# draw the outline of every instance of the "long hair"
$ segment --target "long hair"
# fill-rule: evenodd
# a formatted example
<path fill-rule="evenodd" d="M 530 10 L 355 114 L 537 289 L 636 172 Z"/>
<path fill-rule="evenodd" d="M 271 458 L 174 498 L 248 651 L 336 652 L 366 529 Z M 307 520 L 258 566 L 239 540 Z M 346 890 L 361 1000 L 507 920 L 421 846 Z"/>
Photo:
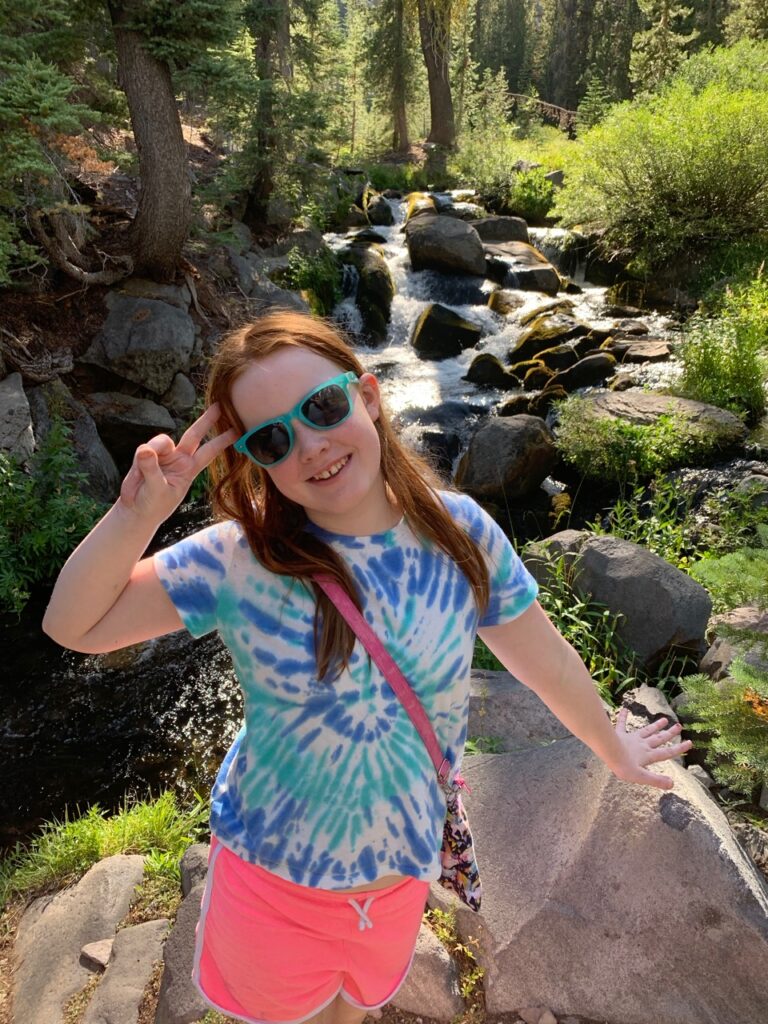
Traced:
<path fill-rule="evenodd" d="M 271 572 L 295 578 L 313 589 L 316 603 L 315 646 L 319 678 L 323 679 L 332 667 L 334 676 L 346 666 L 354 645 L 355 635 L 335 606 L 311 578 L 317 573 L 330 575 L 343 587 L 360 610 L 361 604 L 351 573 L 340 556 L 327 544 L 305 528 L 308 521 L 304 508 L 281 494 L 267 472 L 229 446 L 210 466 L 213 510 L 217 519 L 232 519 L 239 523 L 257 560 Z M 400 442 L 383 408 L 374 424 L 380 439 L 382 475 L 413 531 L 439 548 L 459 565 L 473 590 L 477 606 L 484 611 L 489 601 L 489 578 L 486 563 L 476 544 L 454 521 L 435 492 L 441 485 L 429 464 Z M 288 346 L 312 351 L 335 363 L 342 370 L 362 375 L 366 370 L 334 328 L 320 319 L 298 312 L 281 310 L 267 313 L 252 323 L 237 329 L 224 338 L 211 362 L 207 390 L 207 404 L 218 403 L 222 412 L 214 432 L 219 433 L 233 427 L 240 433 L 246 431 L 230 399 L 232 384 L 250 363 Z"/>

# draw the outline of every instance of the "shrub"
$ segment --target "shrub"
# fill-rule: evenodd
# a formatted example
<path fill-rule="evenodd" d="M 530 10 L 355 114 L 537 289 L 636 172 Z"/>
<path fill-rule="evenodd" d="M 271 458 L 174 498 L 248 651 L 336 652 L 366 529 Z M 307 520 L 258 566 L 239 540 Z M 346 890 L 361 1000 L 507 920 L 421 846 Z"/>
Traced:
<path fill-rule="evenodd" d="M 405 192 L 425 190 L 428 186 L 427 174 L 424 166 L 408 163 L 401 164 L 378 164 L 366 166 L 367 179 L 376 190 L 381 191 L 388 189 L 397 190 Z"/>
<path fill-rule="evenodd" d="M 558 196 L 554 212 L 567 224 L 585 224 L 606 229 L 605 246 L 632 251 L 648 266 L 662 265 L 683 250 L 698 250 L 716 240 L 736 239 L 768 228 L 768 180 L 764 174 L 768 159 L 768 92 L 754 90 L 726 91 L 716 81 L 697 91 L 687 81 L 677 80 L 661 94 L 615 107 L 606 118 L 583 136 L 566 168 L 566 183 Z"/>
<path fill-rule="evenodd" d="M 705 558 L 694 564 L 690 570 L 691 575 L 709 591 L 716 611 L 725 611 L 744 605 L 752 605 L 762 608 L 768 608 L 768 526 L 760 525 L 757 529 L 759 546 L 743 548 L 721 556 Z"/>
<path fill-rule="evenodd" d="M 30 473 L 26 472 L 18 462 L 0 452 L 0 609 L 20 613 L 29 598 L 31 585 L 51 578 L 56 574 L 71 551 L 92 527 L 104 510 L 102 505 L 82 493 L 80 489 L 85 478 L 78 468 L 76 457 L 70 443 L 71 430 L 61 419 L 54 417 L 49 435 L 30 461 Z"/>
<path fill-rule="evenodd" d="M 721 490 L 710 495 L 703 504 L 703 510 L 707 521 L 698 528 L 699 535 L 698 546 L 700 550 L 705 550 L 709 555 L 729 553 L 745 547 L 758 547 L 760 541 L 759 532 L 761 528 L 768 528 L 768 506 L 755 501 L 751 491 Z"/>
<path fill-rule="evenodd" d="M 527 220 L 534 221 L 545 218 L 553 206 L 554 200 L 554 184 L 545 177 L 545 171 L 539 167 L 517 174 L 512 181 L 507 199 L 506 205 L 510 212 Z"/>
<path fill-rule="evenodd" d="M 715 779 L 737 791 L 751 797 L 760 785 L 768 785 L 768 673 L 737 658 L 730 668 L 731 678 L 717 682 L 704 675 L 687 676 L 681 680 L 681 686 L 688 698 L 685 707 L 686 716 L 690 714 L 696 719 L 687 725 L 688 730 L 711 734 L 711 738 L 703 741 L 714 757 L 710 766 Z"/>
<path fill-rule="evenodd" d="M 325 247 L 316 253 L 308 254 L 297 248 L 290 249 L 288 270 L 285 276 L 286 283 L 307 293 L 310 306 L 313 312 L 321 316 L 329 315 L 342 296 L 341 284 L 342 272 L 337 258 L 331 250 Z"/>
<path fill-rule="evenodd" d="M 732 46 L 705 49 L 690 56 L 681 66 L 675 76 L 675 80 L 687 83 L 696 93 L 714 83 L 720 88 L 731 92 L 745 90 L 768 91 L 768 43 L 764 40 L 744 39 Z"/>
<path fill-rule="evenodd" d="M 706 461 L 719 447 L 717 436 L 693 430 L 685 421 L 670 415 L 661 415 L 650 425 L 641 425 L 597 415 L 592 410 L 588 400 L 572 395 L 558 406 L 559 422 L 556 437 L 556 443 L 564 459 L 573 465 L 586 478 L 623 484 L 650 478 L 676 466 Z"/>

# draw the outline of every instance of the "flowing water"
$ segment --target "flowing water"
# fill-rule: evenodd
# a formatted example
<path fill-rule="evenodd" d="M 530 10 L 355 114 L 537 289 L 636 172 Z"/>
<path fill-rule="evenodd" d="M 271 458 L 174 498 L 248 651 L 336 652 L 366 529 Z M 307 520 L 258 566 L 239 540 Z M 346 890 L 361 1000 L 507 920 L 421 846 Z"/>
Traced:
<path fill-rule="evenodd" d="M 106 808 L 119 804 L 126 790 L 142 794 L 169 785 L 205 792 L 238 725 L 241 701 L 226 653 L 215 636 L 196 641 L 181 633 L 110 655 L 86 656 L 62 651 L 39 631 L 46 597 L 40 594 L 17 623 L 8 616 L 2 625 L 3 707 L 0 740 L 5 776 L 0 806 L 0 844 L 24 837 L 42 820 L 63 816 L 66 808 L 84 807 L 98 800 Z M 481 278 L 455 277 L 430 271 L 412 272 L 402 230 L 405 204 L 392 201 L 396 224 L 377 230 L 384 236 L 383 251 L 396 287 L 387 342 L 378 349 L 359 347 L 365 367 L 379 376 L 386 402 L 405 434 L 417 445 L 430 436 L 450 434 L 455 439 L 449 455 L 454 460 L 478 423 L 503 396 L 498 390 L 469 383 L 463 379 L 477 351 L 492 352 L 504 360 L 522 331 L 520 316 L 549 299 L 540 293 L 520 292 L 522 305 L 512 316 L 502 317 L 486 306 L 493 284 Z M 476 348 L 442 361 L 420 360 L 410 343 L 414 325 L 427 304 L 438 301 L 481 327 L 484 336 Z M 581 279 L 582 293 L 568 296 L 576 303 L 572 314 L 594 325 L 607 326 L 606 290 Z M 157 547 L 199 527 L 199 512 L 188 508 L 177 515 L 159 539 Z M 563 233 L 532 230 L 532 240 L 554 261 L 564 252 Z M 335 312 L 352 334 L 360 332 L 361 317 L 350 294 Z M 642 315 L 652 337 L 666 333 L 671 325 L 656 314 Z M 657 382 L 670 372 L 663 363 L 633 373 L 649 383 Z M 336 249 L 349 242 L 349 236 L 329 235 L 326 240 Z M 355 274 L 349 273 L 348 288 L 353 289 Z"/>

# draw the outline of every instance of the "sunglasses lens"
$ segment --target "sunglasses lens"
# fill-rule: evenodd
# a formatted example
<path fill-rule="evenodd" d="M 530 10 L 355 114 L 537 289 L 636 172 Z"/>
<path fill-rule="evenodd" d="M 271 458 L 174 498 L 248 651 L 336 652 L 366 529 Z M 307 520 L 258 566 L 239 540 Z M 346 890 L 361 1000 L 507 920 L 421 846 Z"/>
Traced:
<path fill-rule="evenodd" d="M 264 465 L 271 465 L 286 456 L 291 447 L 291 440 L 285 425 L 280 423 L 276 423 L 267 425 L 248 437 L 247 444 L 248 450 L 255 460 Z"/>
<path fill-rule="evenodd" d="M 339 423 L 350 414 L 350 403 L 344 388 L 334 384 L 322 388 L 311 395 L 304 403 L 301 408 L 302 415 L 312 424 L 320 428 L 330 427 Z"/>

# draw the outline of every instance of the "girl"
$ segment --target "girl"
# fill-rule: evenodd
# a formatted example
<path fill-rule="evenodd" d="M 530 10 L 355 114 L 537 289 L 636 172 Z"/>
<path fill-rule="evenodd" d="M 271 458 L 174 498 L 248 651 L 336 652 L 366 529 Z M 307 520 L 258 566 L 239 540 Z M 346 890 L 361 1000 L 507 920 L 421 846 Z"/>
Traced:
<path fill-rule="evenodd" d="M 441 490 L 426 466 L 397 440 L 382 407 L 378 383 L 328 324 L 295 312 L 273 312 L 225 338 L 211 366 L 207 410 L 176 442 L 162 435 L 139 447 L 116 504 L 70 557 L 57 581 L 43 626 L 58 643 L 83 652 L 106 652 L 185 627 L 196 637 L 217 628 L 230 651 L 244 695 L 244 726 L 223 763 L 212 794 L 211 858 L 197 941 L 194 978 L 208 1002 L 231 1017 L 246 1021 L 358 1024 L 366 1014 L 390 1000 L 408 973 L 430 881 L 438 877 L 445 799 L 426 748 L 392 689 L 313 576 L 331 575 L 359 607 L 419 697 L 454 768 L 459 768 L 466 735 L 469 673 L 475 635 L 623 780 L 669 789 L 673 781 L 645 767 L 683 753 L 691 743 L 664 745 L 681 730 L 662 721 L 628 734 L 624 710 L 612 728 L 583 663 L 536 602 L 536 586 L 497 524 L 467 496 Z M 140 558 L 158 527 L 179 506 L 196 475 L 210 464 L 216 523 L 148 559 Z"/>

